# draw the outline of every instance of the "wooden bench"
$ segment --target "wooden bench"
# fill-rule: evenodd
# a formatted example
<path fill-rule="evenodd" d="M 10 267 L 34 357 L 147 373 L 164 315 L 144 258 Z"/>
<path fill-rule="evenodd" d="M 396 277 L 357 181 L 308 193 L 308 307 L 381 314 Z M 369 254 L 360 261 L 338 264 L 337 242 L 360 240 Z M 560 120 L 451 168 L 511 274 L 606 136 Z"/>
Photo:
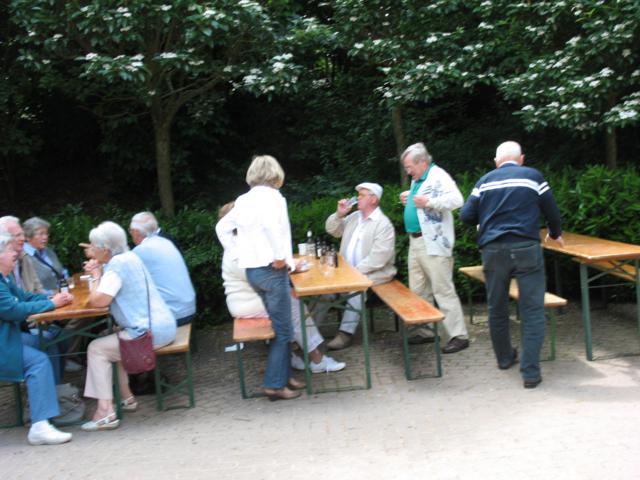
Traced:
<path fill-rule="evenodd" d="M 244 367 L 242 357 L 243 343 L 269 340 L 275 337 L 275 333 L 272 328 L 271 321 L 267 316 L 262 318 L 234 318 L 233 339 L 235 343 L 236 355 L 238 367 L 241 394 L 244 399 L 261 396 L 261 393 L 253 393 L 249 396 L 247 393 L 245 381 Z"/>
<path fill-rule="evenodd" d="M 0 428 L 10 428 L 24 425 L 23 412 L 21 390 L 20 386 L 22 382 L 8 382 L 0 381 L 0 388 L 6 388 L 13 387 L 14 406 L 15 414 L 15 422 L 10 424 L 0 425 Z"/>
<path fill-rule="evenodd" d="M 154 370 L 154 375 L 156 394 L 156 408 L 160 411 L 178 408 L 193 408 L 195 405 L 195 400 L 193 384 L 193 374 L 191 352 L 191 332 L 192 326 L 190 323 L 177 328 L 176 336 L 175 340 L 171 344 L 155 349 L 156 355 L 156 367 Z M 186 373 L 186 377 L 178 383 L 172 384 L 162 378 L 161 371 L 161 357 L 176 354 L 184 354 Z M 118 369 L 113 367 L 113 377 L 114 399 L 117 417 L 122 419 L 121 396 L 118 378 Z M 182 394 L 189 397 L 188 405 L 179 405 L 167 407 L 164 406 L 166 397 L 175 393 Z"/>
<path fill-rule="evenodd" d="M 433 306 L 397 280 L 371 287 L 374 293 L 401 319 L 400 330 L 402 338 L 406 380 L 411 380 L 432 375 L 422 375 L 416 376 L 412 375 L 407 331 L 408 327 L 419 326 L 426 327 L 434 333 L 436 358 L 436 377 L 442 376 L 441 355 L 437 327 L 438 323 L 444 319 L 444 315 Z"/>
<path fill-rule="evenodd" d="M 545 292 L 544 305 L 548 317 L 550 322 L 550 335 L 551 343 L 550 354 L 547 360 L 554 360 L 556 355 L 556 318 L 553 309 L 559 308 L 567 305 L 567 300 L 549 292 Z M 484 284 L 485 278 L 482 265 L 477 266 L 460 267 L 459 272 L 474 280 Z M 518 301 L 519 297 L 519 293 L 516 280 L 512 278 L 509 288 L 509 295 L 512 300 Z M 473 325 L 473 305 L 471 288 L 469 290 L 469 307 L 470 321 Z"/>

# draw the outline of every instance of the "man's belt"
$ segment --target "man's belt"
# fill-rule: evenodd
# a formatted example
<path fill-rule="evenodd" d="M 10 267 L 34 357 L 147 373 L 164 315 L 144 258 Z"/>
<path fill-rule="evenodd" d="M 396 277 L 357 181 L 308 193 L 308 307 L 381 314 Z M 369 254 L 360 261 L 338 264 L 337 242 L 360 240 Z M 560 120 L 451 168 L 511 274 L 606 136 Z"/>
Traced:
<path fill-rule="evenodd" d="M 410 232 L 409 235 L 413 238 L 419 238 L 423 236 L 422 232 Z"/>

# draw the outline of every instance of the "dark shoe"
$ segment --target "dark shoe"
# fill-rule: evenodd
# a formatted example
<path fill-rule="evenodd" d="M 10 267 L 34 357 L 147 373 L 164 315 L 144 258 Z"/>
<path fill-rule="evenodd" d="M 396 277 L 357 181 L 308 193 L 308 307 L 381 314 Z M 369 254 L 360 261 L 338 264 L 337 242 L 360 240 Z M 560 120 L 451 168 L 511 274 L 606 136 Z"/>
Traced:
<path fill-rule="evenodd" d="M 527 389 L 531 389 L 535 388 L 542 382 L 542 378 L 540 376 L 539 378 L 530 380 L 524 380 L 524 388 Z"/>
<path fill-rule="evenodd" d="M 306 383 L 302 381 L 296 380 L 294 377 L 290 378 L 287 384 L 287 387 L 292 390 L 302 390 L 306 388 Z"/>
<path fill-rule="evenodd" d="M 507 364 L 503 365 L 498 365 L 498 369 L 504 370 L 508 369 L 516 363 L 517 363 L 518 359 L 518 353 L 517 349 L 513 349 L 512 357 Z"/>
<path fill-rule="evenodd" d="M 453 337 L 455 338 L 450 339 L 446 346 L 442 348 L 442 353 L 446 354 L 455 353 L 460 351 L 469 347 L 469 341 L 466 339 L 462 339 L 458 337 Z"/>
<path fill-rule="evenodd" d="M 410 337 L 409 336 L 408 343 L 412 345 L 417 345 L 430 343 L 434 343 L 435 339 L 432 335 L 428 337 L 419 335 L 415 335 Z"/>
<path fill-rule="evenodd" d="M 297 398 L 301 396 L 301 391 L 293 391 L 286 387 L 279 389 L 273 389 L 265 388 L 264 391 L 265 395 L 269 398 L 270 401 L 283 400 L 289 400 Z"/>
<path fill-rule="evenodd" d="M 346 348 L 350 346 L 352 342 L 352 335 L 342 331 L 338 331 L 335 337 L 330 341 L 326 345 L 329 350 L 340 350 Z"/>

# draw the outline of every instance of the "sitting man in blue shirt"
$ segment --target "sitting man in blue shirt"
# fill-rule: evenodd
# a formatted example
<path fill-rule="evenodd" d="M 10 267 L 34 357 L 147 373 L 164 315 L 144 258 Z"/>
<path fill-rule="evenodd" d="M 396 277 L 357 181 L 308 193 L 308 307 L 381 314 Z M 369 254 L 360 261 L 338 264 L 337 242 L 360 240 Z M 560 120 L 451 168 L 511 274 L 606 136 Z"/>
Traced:
<path fill-rule="evenodd" d="M 195 315 L 196 311 L 196 304 L 195 293 L 186 264 L 180 252 L 171 241 L 157 234 L 159 228 L 155 216 L 149 212 L 140 212 L 133 216 L 129 227 L 129 231 L 136 246 L 133 250 L 141 259 L 152 277 L 162 298 L 173 314 L 179 326 L 190 323 Z"/>

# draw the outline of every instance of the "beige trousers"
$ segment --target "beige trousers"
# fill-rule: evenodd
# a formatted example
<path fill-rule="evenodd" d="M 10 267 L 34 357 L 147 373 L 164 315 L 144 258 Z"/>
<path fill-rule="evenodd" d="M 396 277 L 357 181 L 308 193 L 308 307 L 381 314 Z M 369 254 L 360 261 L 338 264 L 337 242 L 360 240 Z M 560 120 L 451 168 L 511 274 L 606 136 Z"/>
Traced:
<path fill-rule="evenodd" d="M 87 374 L 84 395 L 86 397 L 105 400 L 109 400 L 113 399 L 113 381 L 112 362 L 117 362 L 118 374 L 121 392 L 128 386 L 128 375 L 122 366 L 117 334 L 115 333 L 109 335 L 95 339 L 89 345 L 87 353 Z M 128 334 L 124 330 L 118 333 L 125 338 L 130 338 Z"/>
<path fill-rule="evenodd" d="M 458 337 L 468 340 L 468 333 L 464 318 L 462 307 L 453 282 L 453 258 L 440 256 L 428 255 L 423 238 L 416 238 L 410 237 L 408 260 L 409 286 L 412 291 L 431 303 L 435 301 L 438 309 L 446 316 L 442 323 L 449 338 Z M 420 329 L 416 333 L 423 336 L 433 335 L 425 329 Z"/>

